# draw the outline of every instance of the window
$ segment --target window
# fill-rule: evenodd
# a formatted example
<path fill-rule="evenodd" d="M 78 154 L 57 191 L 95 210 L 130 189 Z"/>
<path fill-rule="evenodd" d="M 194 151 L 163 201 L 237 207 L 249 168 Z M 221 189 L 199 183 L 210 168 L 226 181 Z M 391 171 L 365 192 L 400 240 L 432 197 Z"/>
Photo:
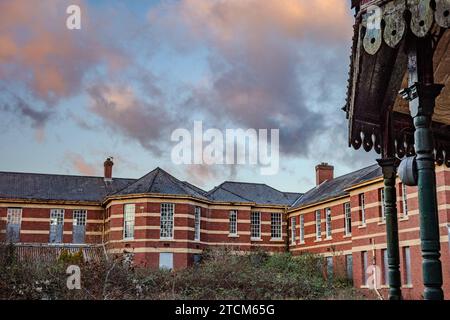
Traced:
<path fill-rule="evenodd" d="M 362 254 L 362 284 L 365 286 L 367 286 L 368 279 L 367 275 L 368 261 L 368 252 L 366 251 L 364 251 L 360 254 Z"/>
<path fill-rule="evenodd" d="M 381 221 L 385 221 L 385 199 L 384 188 L 381 188 L 379 192 L 380 198 L 380 215 Z"/>
<path fill-rule="evenodd" d="M 404 281 L 405 285 L 411 285 L 412 283 L 411 266 L 410 247 L 405 247 L 403 248 L 404 264 Z"/>
<path fill-rule="evenodd" d="M 135 205 L 133 204 L 125 204 L 124 207 L 124 227 L 123 238 L 126 239 L 133 239 L 134 237 L 135 214 Z"/>
<path fill-rule="evenodd" d="M 330 280 L 333 276 L 333 257 L 331 256 L 326 258 L 327 275 L 328 280 L 329 278 Z"/>
<path fill-rule="evenodd" d="M 291 217 L 291 243 L 294 244 L 296 243 L 296 217 Z"/>
<path fill-rule="evenodd" d="M 315 214 L 316 226 L 316 240 L 321 240 L 321 214 L 320 210 L 317 210 Z"/>
<path fill-rule="evenodd" d="M 407 193 L 407 188 L 405 184 L 401 183 L 402 201 L 402 205 L 403 215 L 405 218 L 408 214 L 408 210 Z"/>
<path fill-rule="evenodd" d="M 7 224 L 6 237 L 8 242 L 15 243 L 20 241 L 20 233 L 21 225 L 22 213 L 22 209 L 20 208 L 8 208 L 7 211 Z"/>
<path fill-rule="evenodd" d="M 365 203 L 365 197 L 364 193 L 363 193 L 359 195 L 360 214 L 360 217 L 361 225 L 364 226 L 366 225 L 366 220 Z"/>
<path fill-rule="evenodd" d="M 345 226 L 344 230 L 346 236 L 351 235 L 352 231 L 351 220 L 351 207 L 350 202 L 348 202 L 344 204 L 344 207 L 345 220 L 344 222 Z"/>
<path fill-rule="evenodd" d="M 163 253 L 163 252 L 159 254 L 159 268 L 161 269 L 172 270 L 173 268 L 173 253 Z"/>
<path fill-rule="evenodd" d="M 229 235 L 232 236 L 236 236 L 238 235 L 237 226 L 237 212 L 236 210 L 232 210 L 229 214 Z"/>
<path fill-rule="evenodd" d="M 161 206 L 160 230 L 160 238 L 163 239 L 173 239 L 173 235 L 174 215 L 174 204 L 166 203 L 162 203 Z"/>
<path fill-rule="evenodd" d="M 73 243 L 84 243 L 85 241 L 85 234 L 87 215 L 87 211 L 85 210 L 74 210 L 73 213 Z"/>
<path fill-rule="evenodd" d="M 384 283 L 385 285 L 389 285 L 389 278 L 388 273 L 389 275 L 388 258 L 388 253 L 387 249 L 383 249 L 382 251 L 383 263 L 383 269 Z"/>
<path fill-rule="evenodd" d="M 304 235 L 304 215 L 300 215 L 300 242 L 303 243 L 305 238 Z"/>
<path fill-rule="evenodd" d="M 351 254 L 347 255 L 346 256 L 346 269 L 347 277 L 349 280 L 353 280 L 353 255 Z"/>
<path fill-rule="evenodd" d="M 281 213 L 272 213 L 271 216 L 271 238 L 274 239 L 281 239 L 282 237 L 282 228 Z"/>
<path fill-rule="evenodd" d="M 201 220 L 201 208 L 199 207 L 195 207 L 194 224 L 194 240 L 196 241 L 200 241 Z"/>
<path fill-rule="evenodd" d="M 331 219 L 331 210 L 330 208 L 326 208 L 325 211 L 326 217 L 326 236 L 329 240 L 332 236 L 332 232 Z"/>
<path fill-rule="evenodd" d="M 261 216 L 260 212 L 251 212 L 251 238 L 254 239 L 260 239 L 261 237 Z"/>
<path fill-rule="evenodd" d="M 49 242 L 52 243 L 62 243 L 63 241 L 63 237 L 64 215 L 64 209 L 51 209 L 50 214 L 50 225 Z"/>

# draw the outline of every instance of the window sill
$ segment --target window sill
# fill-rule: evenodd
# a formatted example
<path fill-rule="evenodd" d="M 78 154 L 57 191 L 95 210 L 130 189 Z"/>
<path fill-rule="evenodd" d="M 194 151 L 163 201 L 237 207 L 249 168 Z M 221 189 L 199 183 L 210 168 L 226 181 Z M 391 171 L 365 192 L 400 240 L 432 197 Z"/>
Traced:
<path fill-rule="evenodd" d="M 332 237 L 327 237 L 323 240 L 327 241 L 332 240 Z"/>
<path fill-rule="evenodd" d="M 314 242 L 321 242 L 323 240 L 321 239 L 318 239 L 314 240 Z"/>
<path fill-rule="evenodd" d="M 399 221 L 408 221 L 409 220 L 409 216 L 403 216 L 399 218 Z"/>
<path fill-rule="evenodd" d="M 123 238 L 122 242 L 123 241 L 133 241 L 134 240 L 134 236 L 133 238 Z"/>
<path fill-rule="evenodd" d="M 270 241 L 272 242 L 276 242 L 285 241 L 281 238 L 271 238 Z"/>
<path fill-rule="evenodd" d="M 413 285 L 411 284 L 407 284 L 409 285 L 402 285 L 401 288 L 406 289 L 412 289 L 413 287 Z"/>
<path fill-rule="evenodd" d="M 174 238 L 160 238 L 160 241 L 170 241 L 174 240 Z"/>
<path fill-rule="evenodd" d="M 259 242 L 260 241 L 264 241 L 260 238 L 251 238 L 250 241 Z"/>
<path fill-rule="evenodd" d="M 229 234 L 228 237 L 231 238 L 239 238 L 239 235 L 235 234 Z"/>
<path fill-rule="evenodd" d="M 306 244 L 305 243 L 305 241 L 301 241 L 297 244 L 302 245 Z"/>
<path fill-rule="evenodd" d="M 378 225 L 385 225 L 386 223 L 386 221 L 384 220 L 379 222 L 378 221 Z"/>
<path fill-rule="evenodd" d="M 352 236 L 351 232 L 350 234 L 344 234 L 343 238 L 351 238 Z"/>
<path fill-rule="evenodd" d="M 364 224 L 357 227 L 360 229 L 368 227 L 367 226 L 367 224 Z"/>

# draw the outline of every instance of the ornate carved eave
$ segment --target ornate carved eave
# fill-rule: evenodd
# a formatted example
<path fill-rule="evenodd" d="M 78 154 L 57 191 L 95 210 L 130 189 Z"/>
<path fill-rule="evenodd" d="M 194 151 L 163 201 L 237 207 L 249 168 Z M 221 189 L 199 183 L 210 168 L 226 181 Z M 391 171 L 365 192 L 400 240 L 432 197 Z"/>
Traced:
<path fill-rule="evenodd" d="M 378 153 L 382 152 L 386 131 L 387 115 L 390 115 L 392 131 L 390 139 L 394 139 L 394 152 L 399 158 L 414 154 L 414 126 L 407 110 L 399 108 L 399 91 L 404 85 L 407 63 L 406 47 L 408 39 L 412 36 L 423 37 L 429 34 L 438 35 L 436 46 L 443 34 L 446 41 L 450 38 L 448 33 L 450 0 L 433 1 L 429 0 L 353 0 L 352 4 L 356 9 L 353 43 L 346 104 L 345 109 L 349 122 L 349 145 L 356 149 L 362 148 L 366 151 L 374 150 Z M 450 118 L 443 122 L 441 118 L 433 123 L 432 127 L 435 144 L 435 159 L 438 164 L 444 163 L 450 167 Z M 374 24 L 373 13 L 373 5 L 379 6 L 381 13 L 381 19 Z M 447 97 L 440 102 L 441 114 L 443 108 L 450 109 Z M 448 52 L 448 42 L 441 41 L 444 45 L 438 50 Z M 443 68 L 448 69 L 447 65 L 443 64 L 436 67 L 442 75 Z M 447 53 L 440 55 L 439 59 L 445 61 L 449 59 Z M 449 92 L 447 91 L 441 97 L 446 97 Z M 447 82 L 446 90 L 450 90 Z M 445 75 L 450 72 L 445 70 Z"/>

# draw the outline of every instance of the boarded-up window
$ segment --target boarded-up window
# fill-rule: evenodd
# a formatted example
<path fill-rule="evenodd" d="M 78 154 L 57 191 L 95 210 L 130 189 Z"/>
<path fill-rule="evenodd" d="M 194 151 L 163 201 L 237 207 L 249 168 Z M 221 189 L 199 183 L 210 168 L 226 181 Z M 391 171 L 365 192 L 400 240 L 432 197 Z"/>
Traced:
<path fill-rule="evenodd" d="M 50 233 L 49 242 L 52 243 L 62 243 L 63 241 L 64 216 L 64 209 L 51 209 L 50 214 Z"/>
<path fill-rule="evenodd" d="M 162 269 L 172 270 L 173 268 L 173 253 L 160 253 L 159 258 L 159 268 Z"/>
<path fill-rule="evenodd" d="M 87 210 L 74 210 L 73 213 L 73 243 L 80 244 L 85 242 L 86 225 L 87 217 Z"/>
<path fill-rule="evenodd" d="M 22 209 L 20 208 L 8 208 L 7 211 L 7 227 L 6 234 L 7 242 L 11 243 L 15 243 L 20 241 L 20 234 L 22 215 Z"/>

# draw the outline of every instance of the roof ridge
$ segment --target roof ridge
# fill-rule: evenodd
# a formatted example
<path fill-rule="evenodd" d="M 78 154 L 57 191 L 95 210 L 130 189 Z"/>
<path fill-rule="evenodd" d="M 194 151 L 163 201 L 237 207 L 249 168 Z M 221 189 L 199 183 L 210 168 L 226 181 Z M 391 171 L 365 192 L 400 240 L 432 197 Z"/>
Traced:
<path fill-rule="evenodd" d="M 242 196 L 223 187 L 222 188 L 222 189 L 228 192 L 241 198 L 250 202 L 254 202 L 254 200 L 249 199 Z"/>
<path fill-rule="evenodd" d="M 0 174 L 11 174 L 30 175 L 53 176 L 70 177 L 90 178 L 103 179 L 105 178 L 102 176 L 96 176 L 82 175 L 68 174 L 48 173 L 25 172 L 6 171 L 0 171 Z M 138 180 L 135 178 L 131 178 L 113 177 L 113 179 L 132 180 Z"/>
<path fill-rule="evenodd" d="M 154 171 L 156 171 L 156 173 L 155 173 L 147 190 L 147 192 L 151 193 L 150 192 L 150 190 L 151 190 L 154 183 L 156 179 L 156 178 L 160 172 L 161 169 L 158 167 L 156 168 L 150 172 L 149 173 L 149 174 L 153 172 Z"/>

